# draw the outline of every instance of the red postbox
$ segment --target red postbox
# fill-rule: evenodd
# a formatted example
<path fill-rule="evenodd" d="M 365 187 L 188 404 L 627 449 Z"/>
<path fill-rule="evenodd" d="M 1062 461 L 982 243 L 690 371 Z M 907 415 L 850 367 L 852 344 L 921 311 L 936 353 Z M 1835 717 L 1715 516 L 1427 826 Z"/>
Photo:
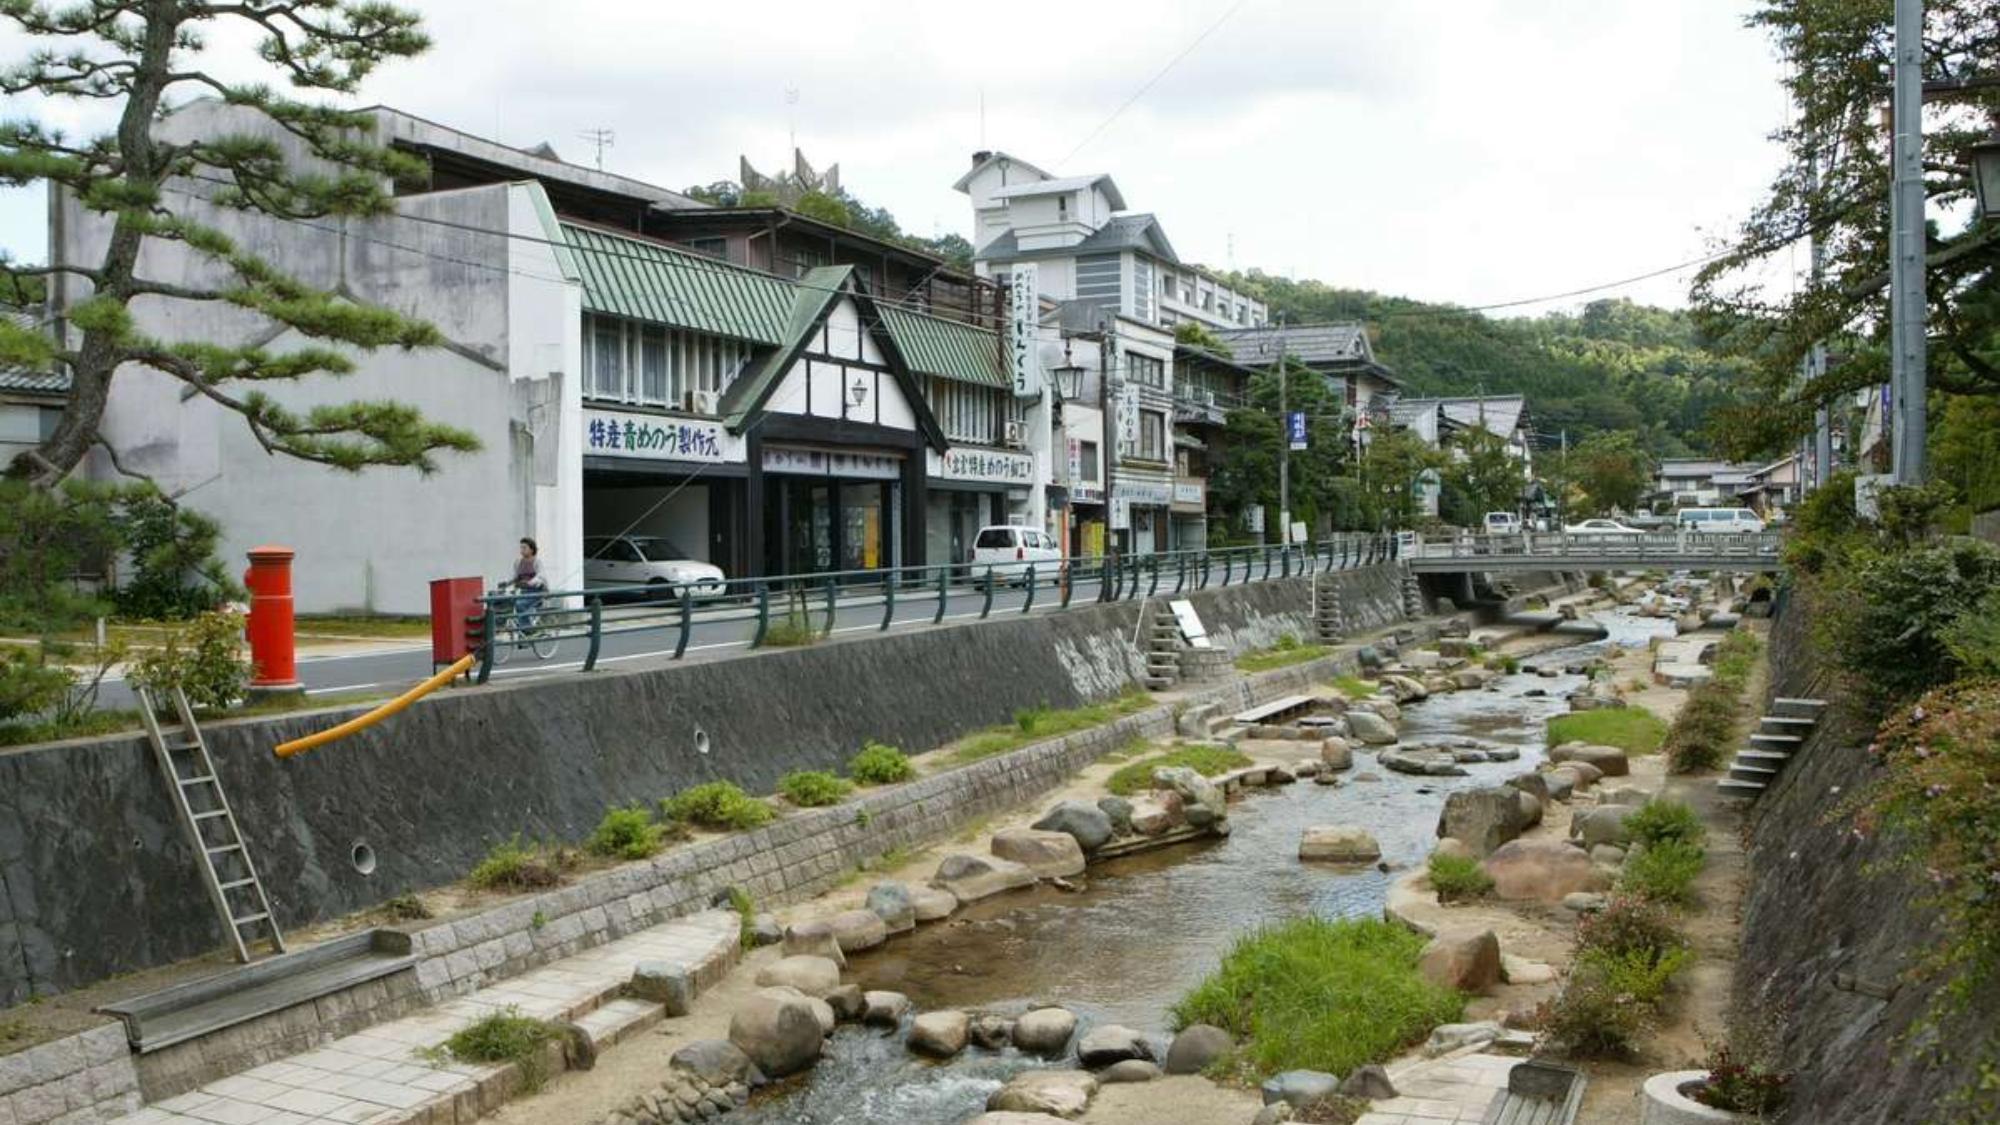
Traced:
<path fill-rule="evenodd" d="M 296 552 L 283 546 L 260 546 L 247 552 L 251 564 L 243 579 L 250 594 L 250 609 L 246 625 L 254 671 L 250 687 L 258 691 L 298 691 L 304 686 L 296 677 L 294 615 L 290 567 Z"/>
<path fill-rule="evenodd" d="M 433 668 L 453 663 L 474 650 L 470 637 L 469 619 L 479 617 L 482 612 L 483 579 L 478 576 L 434 579 L 430 582 Z"/>

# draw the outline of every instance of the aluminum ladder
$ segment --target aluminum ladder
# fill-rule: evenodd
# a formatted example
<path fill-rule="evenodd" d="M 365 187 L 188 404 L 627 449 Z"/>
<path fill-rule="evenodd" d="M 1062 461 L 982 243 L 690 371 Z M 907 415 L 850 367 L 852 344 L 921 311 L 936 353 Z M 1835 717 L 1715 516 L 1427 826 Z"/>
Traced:
<path fill-rule="evenodd" d="M 142 687 L 136 692 L 151 747 L 168 785 L 179 818 L 197 858 L 197 866 L 208 895 L 222 919 L 237 960 L 251 962 L 259 928 L 274 954 L 286 952 L 284 939 L 185 693 L 177 687 L 172 692 L 173 711 L 179 722 L 178 731 L 163 731 L 152 694 Z"/>

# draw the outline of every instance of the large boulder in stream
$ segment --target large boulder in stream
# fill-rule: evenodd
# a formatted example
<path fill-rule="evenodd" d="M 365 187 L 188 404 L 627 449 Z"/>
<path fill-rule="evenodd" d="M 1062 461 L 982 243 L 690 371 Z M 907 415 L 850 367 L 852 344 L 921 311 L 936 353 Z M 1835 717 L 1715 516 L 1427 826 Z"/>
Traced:
<path fill-rule="evenodd" d="M 1455 791 L 1448 795 L 1437 823 L 1437 836 L 1462 840 L 1476 855 L 1485 856 L 1503 844 L 1520 836 L 1531 823 L 1524 814 L 1520 790 L 1504 786 Z"/>
<path fill-rule="evenodd" d="M 1208 1024 L 1193 1024 L 1175 1034 L 1166 1056 L 1164 1068 L 1166 1074 L 1197 1074 L 1235 1048 L 1235 1043 L 1232 1036 L 1225 1030 Z"/>
<path fill-rule="evenodd" d="M 756 974 L 755 983 L 760 987 L 789 986 L 808 996 L 822 998 L 840 986 L 841 967 L 829 959 L 818 956 L 798 955 L 783 958 L 765 967 Z"/>
<path fill-rule="evenodd" d="M 1298 854 L 1300 861 L 1343 863 L 1373 863 L 1381 857 L 1380 845 L 1372 835 L 1364 829 L 1356 826 L 1335 825 L 1331 826 L 1309 826 L 1302 831 Z"/>
<path fill-rule="evenodd" d="M 1025 866 L 1036 875 L 1045 878 L 1061 878 L 1083 873 L 1086 863 L 1083 851 L 1075 837 L 1060 831 L 1046 831 L 1029 828 L 1010 828 L 995 833 L 991 839 L 990 848 L 994 856 Z"/>
<path fill-rule="evenodd" d="M 1025 1053 L 1054 1057 L 1064 1053 L 1076 1028 L 1077 1020 L 1074 1014 L 1060 1007 L 1044 1007 L 1028 1011 L 1015 1020 L 1012 1034 L 1014 1045 Z"/>
<path fill-rule="evenodd" d="M 1391 745 L 1398 741 L 1398 734 L 1394 725 L 1384 718 L 1369 711 L 1356 710 L 1349 712 L 1347 717 L 1350 733 L 1356 740 L 1369 745 Z"/>
<path fill-rule="evenodd" d="M 802 996 L 788 996 L 774 992 L 759 992 L 745 999 L 732 1016 L 728 1035 L 729 1041 L 745 1054 L 765 1075 L 774 1078 L 787 1076 L 810 1067 L 819 1057 L 824 1037 L 820 1021 L 810 1001 Z"/>
<path fill-rule="evenodd" d="M 1099 806 L 1076 800 L 1066 800 L 1055 805 L 1039 820 L 1031 826 L 1036 830 L 1065 833 L 1073 837 L 1081 850 L 1086 854 L 1094 852 L 1112 838 L 1114 827 L 1112 817 Z"/>
<path fill-rule="evenodd" d="M 1227 819 L 1226 799 L 1220 787 L 1190 767 L 1165 767 L 1154 770 L 1155 784 L 1178 795 L 1182 802 L 1182 814 L 1189 825 L 1196 827 L 1206 827 Z"/>
<path fill-rule="evenodd" d="M 1468 772 L 1457 763 L 1455 757 L 1449 750 L 1437 749 L 1399 749 L 1384 749 L 1376 756 L 1380 765 L 1395 772 L 1420 776 L 1465 776 Z"/>
<path fill-rule="evenodd" d="M 945 1010 L 925 1013 L 915 1017 L 906 1043 L 912 1052 L 935 1058 L 949 1058 L 963 1051 L 969 1040 L 970 1018 L 966 1012 L 954 1010 Z"/>
<path fill-rule="evenodd" d="M 940 862 L 931 885 L 952 893 L 960 903 L 972 902 L 1005 891 L 1033 885 L 1037 880 L 1035 872 L 1024 865 L 1000 858 L 959 853 L 947 856 Z"/>
<path fill-rule="evenodd" d="M 1130 1059 L 1152 1059 L 1153 1051 L 1143 1034 L 1131 1028 L 1115 1024 L 1098 1026 L 1086 1033 L 1078 1043 L 1077 1052 L 1079 1060 L 1086 1068 L 1097 1069 Z"/>
<path fill-rule="evenodd" d="M 890 881 L 879 883 L 870 888 L 865 901 L 865 908 L 879 917 L 890 934 L 902 933 L 914 929 L 916 924 L 916 914 L 909 887 L 902 883 Z"/>

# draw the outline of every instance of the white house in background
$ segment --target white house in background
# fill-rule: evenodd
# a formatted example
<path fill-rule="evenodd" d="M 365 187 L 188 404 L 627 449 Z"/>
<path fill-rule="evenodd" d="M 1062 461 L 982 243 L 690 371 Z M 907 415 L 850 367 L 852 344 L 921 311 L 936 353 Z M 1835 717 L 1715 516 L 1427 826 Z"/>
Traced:
<path fill-rule="evenodd" d="M 1125 199 L 1108 173 L 1058 177 L 1006 152 L 975 152 L 972 166 L 953 186 L 970 197 L 974 215 L 974 265 L 980 276 L 998 276 L 1012 263 L 1030 261 L 1037 265 L 1040 295 L 1057 301 L 1084 300 L 1143 324 L 1170 327 L 1187 320 L 1217 328 L 1252 327 L 1266 323 L 1267 311 L 1262 301 L 1198 266 L 1181 262 L 1155 215 L 1125 213 Z"/>
<path fill-rule="evenodd" d="M 1738 490 L 1750 484 L 1759 466 L 1753 463 L 1741 463 L 1715 459 L 1663 459 L 1656 469 L 1652 501 L 1669 509 L 1696 507 L 1732 506 Z"/>
<path fill-rule="evenodd" d="M 0 471 L 10 464 L 15 456 L 37 446 L 52 432 L 66 402 L 70 381 L 67 372 L 38 370 L 16 367 L 0 367 Z M 46 318 L 38 309 L 0 309 L 0 316 L 5 316 L 21 328 L 34 330 L 43 327 Z"/>
<path fill-rule="evenodd" d="M 1400 393 L 1403 385 L 1389 369 L 1376 360 L 1365 325 L 1355 323 L 1300 326 L 1270 325 L 1256 328 L 1226 329 L 1217 334 L 1241 362 L 1268 367 L 1281 352 L 1323 375 L 1340 392 L 1348 410 L 1358 416 L 1375 413 L 1378 401 L 1385 402 Z"/>

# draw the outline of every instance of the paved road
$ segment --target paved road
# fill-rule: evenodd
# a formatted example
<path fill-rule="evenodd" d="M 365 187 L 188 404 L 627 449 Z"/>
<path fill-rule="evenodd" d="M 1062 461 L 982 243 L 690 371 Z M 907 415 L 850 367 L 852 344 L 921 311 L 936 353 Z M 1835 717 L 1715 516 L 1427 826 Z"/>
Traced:
<path fill-rule="evenodd" d="M 416 643 L 385 642 L 380 648 L 300 658 L 297 672 L 309 695 L 395 694 L 433 673 L 428 641 Z M 679 617 L 676 605 L 606 607 L 605 632 L 597 663 L 602 667 L 643 659 L 670 657 L 679 640 Z M 737 604 L 696 606 L 684 659 L 712 659 L 745 653 L 755 630 L 755 608 Z M 581 668 L 588 643 L 583 637 L 564 637 L 552 657 L 539 661 L 528 648 L 519 648 L 493 669 L 494 682 L 539 675 L 571 673 Z M 837 599 L 832 632 L 836 635 L 879 631 L 885 612 L 880 588 L 843 592 Z M 928 628 L 938 616 L 938 593 L 933 589 L 898 590 L 891 629 Z M 942 618 L 946 623 L 981 618 L 987 597 L 975 583 L 949 587 Z M 1029 594 L 1024 588 L 999 583 L 992 592 L 991 617 L 1022 614 Z M 136 707 L 131 692 L 121 679 L 106 679 L 98 705 L 111 710 Z M 1059 612 L 1060 590 L 1046 580 L 1038 583 L 1030 613 Z M 1101 589 L 1094 576 L 1077 580 L 1070 596 L 1073 608 L 1096 603 Z M 823 590 L 813 590 L 805 596 L 812 626 L 824 628 L 826 605 Z M 1172 594 L 1177 575 L 1167 567 L 1159 575 L 1158 596 Z M 771 620 L 783 620 L 787 604 L 782 594 L 771 594 Z M 1209 575 L 1210 589 L 1222 584 L 1222 569 L 1218 562 Z M 1151 588 L 1151 575 L 1143 577 L 1137 595 L 1144 598 Z M 1240 568 L 1232 576 L 1232 585 L 1244 582 Z M 1252 579 L 1263 580 L 1260 566 Z M 1274 561 L 1272 578 L 1281 575 Z"/>

